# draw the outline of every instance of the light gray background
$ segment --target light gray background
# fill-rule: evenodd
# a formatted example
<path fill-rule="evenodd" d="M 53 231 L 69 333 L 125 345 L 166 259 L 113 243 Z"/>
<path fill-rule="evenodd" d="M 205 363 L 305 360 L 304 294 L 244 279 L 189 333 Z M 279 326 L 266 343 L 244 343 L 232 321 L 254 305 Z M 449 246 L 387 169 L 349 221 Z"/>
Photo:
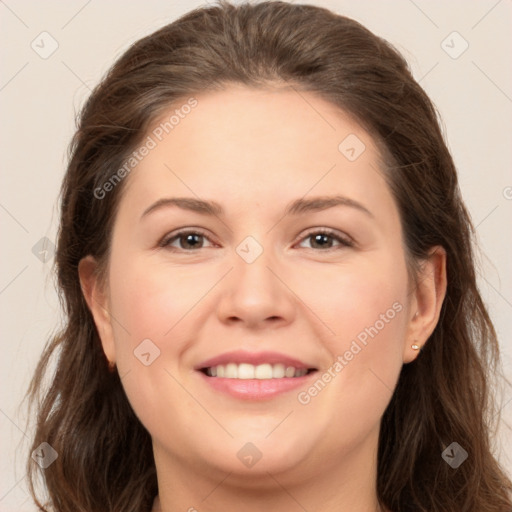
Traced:
<path fill-rule="evenodd" d="M 56 199 L 65 168 L 67 146 L 74 131 L 74 117 L 95 84 L 114 61 L 132 42 L 206 2 L 150 0 L 135 2 L 86 0 L 33 2 L 18 0 L 0 0 L 1 65 L 0 76 L 1 137 L 0 148 L 1 161 L 0 216 L 3 255 L 0 270 L 1 327 L 2 339 L 0 413 L 1 446 L 0 471 L 0 511 L 35 511 L 27 494 L 24 466 L 30 428 L 20 403 L 46 339 L 61 319 L 51 271 L 52 260 L 43 263 L 31 251 L 43 236 L 54 242 L 58 218 Z M 415 75 L 439 109 L 450 148 L 459 171 L 462 192 L 477 228 L 482 254 L 478 280 L 500 337 L 505 375 L 512 379 L 512 303 L 510 254 L 512 247 L 512 187 L 510 138 L 512 119 L 512 86 L 511 53 L 512 5 L 510 0 L 452 1 L 401 0 L 391 1 L 310 0 L 314 3 L 354 18 L 395 45 L 407 58 Z M 512 476 L 512 434 L 505 424 L 512 425 L 512 391 L 507 387 L 503 393 L 502 424 L 495 451 Z M 49 36 L 39 36 L 45 30 L 58 42 L 58 49 L 45 60 L 31 48 L 32 43 L 41 52 L 51 49 Z M 455 59 L 466 43 L 470 46 Z"/>

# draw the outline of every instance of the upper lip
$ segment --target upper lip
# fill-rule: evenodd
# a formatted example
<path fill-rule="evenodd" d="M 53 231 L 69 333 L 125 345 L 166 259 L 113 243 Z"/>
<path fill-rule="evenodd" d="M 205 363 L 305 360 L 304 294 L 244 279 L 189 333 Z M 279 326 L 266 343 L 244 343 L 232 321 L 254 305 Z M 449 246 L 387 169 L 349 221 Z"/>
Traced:
<path fill-rule="evenodd" d="M 254 365 L 266 364 L 282 364 L 286 366 L 291 366 L 297 369 L 315 369 L 315 367 L 290 356 L 283 354 L 269 351 L 253 352 L 242 351 L 238 350 L 224 353 L 206 360 L 196 366 L 194 370 L 199 370 L 229 363 L 233 363 L 237 364 L 246 363 Z"/>

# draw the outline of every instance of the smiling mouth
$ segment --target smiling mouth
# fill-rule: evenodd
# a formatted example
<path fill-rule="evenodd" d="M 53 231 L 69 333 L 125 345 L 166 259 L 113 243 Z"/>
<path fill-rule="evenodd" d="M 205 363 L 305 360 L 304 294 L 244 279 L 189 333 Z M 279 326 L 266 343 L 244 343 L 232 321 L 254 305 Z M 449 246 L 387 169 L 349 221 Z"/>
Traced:
<path fill-rule="evenodd" d="M 280 363 L 274 364 L 267 363 L 256 365 L 245 363 L 227 363 L 229 364 L 218 365 L 209 367 L 201 368 L 200 371 L 209 377 L 245 380 L 254 379 L 265 380 L 302 377 L 316 371 L 316 368 L 297 368 L 293 366 L 288 366 Z"/>

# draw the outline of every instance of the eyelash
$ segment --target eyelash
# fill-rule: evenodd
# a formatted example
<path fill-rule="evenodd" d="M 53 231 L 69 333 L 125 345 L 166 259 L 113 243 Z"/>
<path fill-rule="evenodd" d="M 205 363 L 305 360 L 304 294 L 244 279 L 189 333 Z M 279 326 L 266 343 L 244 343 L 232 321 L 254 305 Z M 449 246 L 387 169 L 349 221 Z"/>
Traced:
<path fill-rule="evenodd" d="M 338 246 L 332 247 L 325 249 L 318 249 L 317 252 L 329 252 L 338 250 L 342 248 L 354 246 L 354 242 L 347 237 L 341 236 L 336 232 L 327 228 L 315 228 L 304 235 L 299 241 L 302 241 L 318 234 L 325 235 L 331 237 L 341 244 Z M 164 237 L 158 246 L 175 252 L 182 252 L 186 253 L 197 252 L 203 248 L 195 249 L 183 249 L 169 246 L 172 242 L 188 235 L 199 235 L 207 239 L 211 242 L 210 238 L 202 231 L 198 229 L 186 229 L 178 232 L 169 237 Z M 316 250 L 313 248 L 306 248 L 312 250 Z"/>

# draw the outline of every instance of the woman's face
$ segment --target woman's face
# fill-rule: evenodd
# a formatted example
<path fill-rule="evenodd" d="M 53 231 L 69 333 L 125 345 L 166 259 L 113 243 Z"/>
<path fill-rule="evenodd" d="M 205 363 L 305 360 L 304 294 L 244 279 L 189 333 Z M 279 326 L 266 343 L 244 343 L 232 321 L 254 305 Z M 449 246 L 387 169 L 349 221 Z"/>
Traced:
<path fill-rule="evenodd" d="M 370 136 L 334 106 L 312 94 L 289 89 L 260 91 L 231 85 L 223 91 L 198 95 L 195 108 L 173 107 L 161 120 L 165 123 L 177 108 L 182 113 L 166 134 L 159 120 L 144 139 L 149 151 L 139 151 L 140 162 L 129 175 L 114 225 L 104 308 L 110 313 L 105 321 L 95 316 L 106 355 L 116 362 L 129 402 L 153 439 L 157 465 L 176 461 L 200 471 L 215 469 L 234 474 L 292 474 L 306 478 L 321 465 L 325 470 L 341 462 L 374 459 L 380 420 L 389 402 L 403 364 L 413 359 L 411 324 L 418 300 L 408 281 L 399 213 L 381 172 L 378 152 Z M 210 214 L 203 202 L 215 204 Z"/>

